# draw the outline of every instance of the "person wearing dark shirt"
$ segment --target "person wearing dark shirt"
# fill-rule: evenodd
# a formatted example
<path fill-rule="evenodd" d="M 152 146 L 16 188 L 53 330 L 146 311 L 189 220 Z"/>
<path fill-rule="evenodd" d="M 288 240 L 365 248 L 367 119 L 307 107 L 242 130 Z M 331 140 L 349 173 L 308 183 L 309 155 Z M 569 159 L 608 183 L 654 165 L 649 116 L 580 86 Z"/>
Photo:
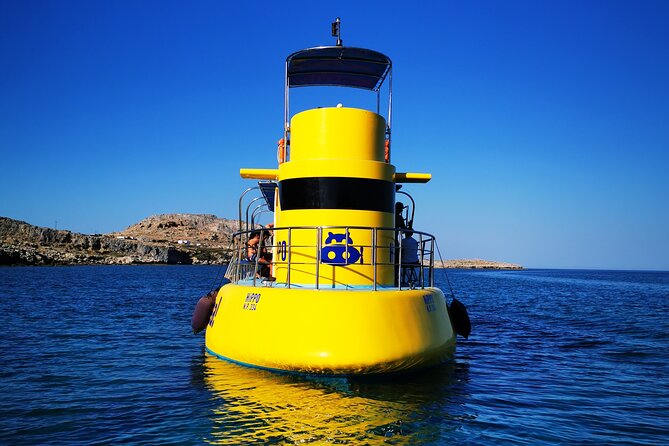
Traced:
<path fill-rule="evenodd" d="M 404 217 L 403 218 L 402 212 L 404 208 L 404 206 L 402 202 L 397 202 L 395 206 L 395 228 L 405 229 L 407 228 Z"/>
<path fill-rule="evenodd" d="M 396 202 L 395 209 L 395 240 L 394 249 L 391 249 L 391 256 L 393 260 L 395 267 L 394 277 L 395 277 L 394 283 L 397 287 L 398 282 L 399 262 L 399 249 L 402 239 L 402 231 L 408 229 L 404 218 L 402 214 L 404 207 L 403 202 Z"/>
<path fill-rule="evenodd" d="M 401 261 L 402 265 L 417 264 L 419 263 L 418 250 L 418 243 L 413 237 L 413 231 L 407 230 L 401 244 L 401 252 L 402 250 Z"/>

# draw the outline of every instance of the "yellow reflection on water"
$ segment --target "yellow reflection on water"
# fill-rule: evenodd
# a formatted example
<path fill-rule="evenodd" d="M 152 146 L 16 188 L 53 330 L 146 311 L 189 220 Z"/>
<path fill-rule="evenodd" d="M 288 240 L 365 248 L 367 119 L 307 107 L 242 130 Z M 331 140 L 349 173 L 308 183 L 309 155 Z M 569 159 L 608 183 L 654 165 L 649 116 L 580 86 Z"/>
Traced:
<path fill-rule="evenodd" d="M 215 444 L 411 444 L 418 442 L 435 441 L 442 426 L 420 422 L 421 418 L 427 416 L 449 393 L 449 384 L 453 378 L 453 368 L 445 366 L 430 374 L 411 377 L 350 379 L 279 374 L 241 366 L 206 355 L 204 382 L 212 392 L 217 405 L 212 414 L 212 432 L 209 441 Z"/>

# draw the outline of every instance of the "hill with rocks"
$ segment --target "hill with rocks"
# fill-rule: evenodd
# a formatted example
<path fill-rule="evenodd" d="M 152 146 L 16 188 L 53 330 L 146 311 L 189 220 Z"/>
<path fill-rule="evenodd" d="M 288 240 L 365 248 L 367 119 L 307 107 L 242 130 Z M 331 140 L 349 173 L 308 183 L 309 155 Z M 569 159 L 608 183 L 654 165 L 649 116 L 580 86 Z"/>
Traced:
<path fill-rule="evenodd" d="M 238 229 L 238 222 L 218 217 L 212 214 L 162 214 L 149 217 L 129 227 L 122 231 L 109 234 L 110 236 L 175 245 L 182 245 L 180 248 L 198 246 L 203 248 L 220 249 L 229 248 L 232 235 Z"/>
<path fill-rule="evenodd" d="M 210 215 L 178 214 L 165 214 L 150 217 L 122 231 L 109 234 L 101 234 L 89 235 L 31 225 L 25 222 L 0 216 L 0 265 L 53 265 L 86 264 L 218 264 L 228 262 L 231 236 L 236 229 L 237 222 Z"/>

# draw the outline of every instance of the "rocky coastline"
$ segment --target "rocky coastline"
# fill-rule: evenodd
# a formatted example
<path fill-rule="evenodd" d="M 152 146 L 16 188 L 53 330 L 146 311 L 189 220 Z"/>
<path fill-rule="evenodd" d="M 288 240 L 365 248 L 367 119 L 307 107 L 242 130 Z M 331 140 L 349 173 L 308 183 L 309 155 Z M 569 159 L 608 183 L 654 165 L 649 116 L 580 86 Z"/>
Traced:
<path fill-rule="evenodd" d="M 451 259 L 453 260 L 435 261 L 435 268 L 461 269 L 485 269 L 508 270 L 521 270 L 525 268 L 518 264 L 477 259 Z"/>
<path fill-rule="evenodd" d="M 120 232 L 90 235 L 35 226 L 25 222 L 0 216 L 0 265 L 61 265 L 94 264 L 221 264 L 230 259 L 229 245 L 236 223 L 212 215 L 167 214 L 148 218 Z"/>
<path fill-rule="evenodd" d="M 17 265 L 71 265 L 94 264 L 119 265 L 142 264 L 223 264 L 229 261 L 232 234 L 237 230 L 238 222 L 208 214 L 162 214 L 149 217 L 121 231 L 108 234 L 96 234 L 90 235 L 35 226 L 25 222 L 0 216 L 0 266 Z M 436 268 L 477 269 L 524 269 L 521 265 L 494 261 L 458 259 L 435 263 Z"/>

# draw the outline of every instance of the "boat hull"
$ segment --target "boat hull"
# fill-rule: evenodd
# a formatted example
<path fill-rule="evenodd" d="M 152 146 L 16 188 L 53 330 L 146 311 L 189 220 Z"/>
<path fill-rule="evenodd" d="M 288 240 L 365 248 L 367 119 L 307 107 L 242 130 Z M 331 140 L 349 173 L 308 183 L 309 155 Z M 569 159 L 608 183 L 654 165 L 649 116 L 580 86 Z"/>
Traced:
<path fill-rule="evenodd" d="M 339 374 L 373 374 L 399 372 L 435 365 L 449 358 L 455 351 L 455 335 L 449 317 L 443 293 L 437 288 L 409 290 L 352 290 L 302 289 L 279 287 L 256 287 L 230 283 L 220 289 L 206 333 L 206 347 L 209 352 L 222 358 L 247 365 L 270 369 L 306 373 Z"/>

